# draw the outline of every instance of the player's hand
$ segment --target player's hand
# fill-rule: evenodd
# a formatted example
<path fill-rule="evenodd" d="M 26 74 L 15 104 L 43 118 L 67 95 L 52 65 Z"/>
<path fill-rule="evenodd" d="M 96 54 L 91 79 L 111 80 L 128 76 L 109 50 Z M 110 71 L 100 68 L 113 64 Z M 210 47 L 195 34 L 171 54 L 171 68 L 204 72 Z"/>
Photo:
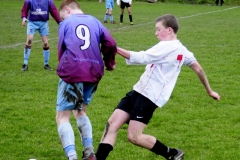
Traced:
<path fill-rule="evenodd" d="M 99 0 L 99 3 L 103 2 L 101 1 L 103 0 Z"/>
<path fill-rule="evenodd" d="M 28 19 L 23 19 L 22 22 L 22 26 L 26 26 L 27 20 Z"/>
<path fill-rule="evenodd" d="M 111 68 L 104 68 L 108 71 L 113 71 L 115 69 L 115 65 Z"/>
<path fill-rule="evenodd" d="M 220 99 L 220 95 L 217 93 L 213 91 L 212 90 L 209 94 L 209 96 L 211 96 L 214 100 L 219 101 Z"/>

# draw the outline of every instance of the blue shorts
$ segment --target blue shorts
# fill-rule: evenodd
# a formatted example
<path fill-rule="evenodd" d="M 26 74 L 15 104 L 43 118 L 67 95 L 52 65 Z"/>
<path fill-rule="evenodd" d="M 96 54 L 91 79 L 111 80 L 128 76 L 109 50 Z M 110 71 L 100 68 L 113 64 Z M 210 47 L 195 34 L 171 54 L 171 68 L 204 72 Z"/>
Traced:
<path fill-rule="evenodd" d="M 106 9 L 113 9 L 114 7 L 114 0 L 106 0 Z"/>
<path fill-rule="evenodd" d="M 28 21 L 27 30 L 27 34 L 30 35 L 34 35 L 38 29 L 40 36 L 48 36 L 49 34 L 49 32 L 48 21 Z"/>
<path fill-rule="evenodd" d="M 59 82 L 58 87 L 57 100 L 56 109 L 57 111 L 72 110 L 76 110 L 80 109 L 81 111 L 82 104 L 89 105 L 95 92 L 97 89 L 98 84 L 97 83 L 85 82 L 73 83 L 69 84 L 60 79 Z"/>

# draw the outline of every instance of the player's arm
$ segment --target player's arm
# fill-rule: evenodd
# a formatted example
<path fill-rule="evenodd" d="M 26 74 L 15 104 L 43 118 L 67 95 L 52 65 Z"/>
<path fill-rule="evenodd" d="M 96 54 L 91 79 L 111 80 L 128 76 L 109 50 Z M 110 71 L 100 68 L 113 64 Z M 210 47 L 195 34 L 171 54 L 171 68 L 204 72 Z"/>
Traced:
<path fill-rule="evenodd" d="M 211 88 L 206 75 L 203 69 L 200 64 L 196 61 L 194 63 L 189 66 L 198 76 L 201 82 L 205 88 L 207 92 L 209 95 L 210 96 L 216 100 L 218 100 L 216 101 L 220 100 L 220 97 L 218 93 L 214 92 Z"/>
<path fill-rule="evenodd" d="M 51 0 L 49 2 L 49 10 L 51 15 L 55 20 L 59 25 L 61 21 L 59 14 L 58 13 L 58 11 L 53 1 Z"/>
<path fill-rule="evenodd" d="M 22 26 L 26 26 L 28 13 L 29 7 L 30 7 L 29 4 L 30 3 L 29 0 L 25 0 L 21 11 L 22 25 Z"/>
<path fill-rule="evenodd" d="M 65 24 L 62 23 L 59 27 L 58 30 L 58 60 L 60 61 L 61 58 L 63 54 L 66 49 L 66 47 L 64 43 L 64 39 L 65 39 L 64 35 L 65 31 Z"/>
<path fill-rule="evenodd" d="M 119 47 L 117 47 L 117 53 L 123 57 L 127 59 L 130 59 L 130 52 L 129 51 Z"/>
<path fill-rule="evenodd" d="M 102 29 L 103 32 L 101 36 L 101 42 L 100 40 L 101 46 L 101 52 L 103 55 L 103 59 L 106 69 L 106 70 L 111 71 L 115 69 L 115 63 L 116 65 L 115 57 L 117 52 L 116 43 L 114 39 L 111 35 L 109 31 L 102 25 L 103 28 Z"/>

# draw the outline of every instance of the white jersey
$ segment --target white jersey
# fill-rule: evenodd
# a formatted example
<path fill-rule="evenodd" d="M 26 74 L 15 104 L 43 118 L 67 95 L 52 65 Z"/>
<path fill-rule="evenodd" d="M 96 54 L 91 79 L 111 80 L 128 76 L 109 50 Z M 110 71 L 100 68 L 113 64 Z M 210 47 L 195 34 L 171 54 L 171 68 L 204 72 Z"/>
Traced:
<path fill-rule="evenodd" d="M 132 4 L 132 0 L 117 0 L 117 5 L 120 5 L 120 1 L 122 1 L 126 3 Z"/>
<path fill-rule="evenodd" d="M 126 59 L 126 64 L 147 64 L 145 71 L 140 78 L 140 80 L 133 86 L 133 90 L 134 90 L 151 100 L 154 103 L 161 108 L 169 99 L 175 85 L 182 66 L 183 64 L 187 66 L 193 64 L 196 60 L 192 52 L 188 51 L 188 49 L 184 46 L 182 44 L 179 40 L 174 40 L 172 41 L 162 41 L 157 44 L 151 48 L 145 51 L 136 52 L 130 51 L 130 60 Z"/>

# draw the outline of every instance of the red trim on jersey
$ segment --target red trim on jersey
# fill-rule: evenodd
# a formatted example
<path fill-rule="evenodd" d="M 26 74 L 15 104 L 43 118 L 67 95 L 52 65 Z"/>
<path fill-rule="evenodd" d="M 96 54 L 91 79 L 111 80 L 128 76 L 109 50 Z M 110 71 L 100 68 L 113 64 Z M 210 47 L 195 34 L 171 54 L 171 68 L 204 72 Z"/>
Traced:
<path fill-rule="evenodd" d="M 177 60 L 181 61 L 183 56 L 183 55 L 180 54 L 177 56 Z"/>

